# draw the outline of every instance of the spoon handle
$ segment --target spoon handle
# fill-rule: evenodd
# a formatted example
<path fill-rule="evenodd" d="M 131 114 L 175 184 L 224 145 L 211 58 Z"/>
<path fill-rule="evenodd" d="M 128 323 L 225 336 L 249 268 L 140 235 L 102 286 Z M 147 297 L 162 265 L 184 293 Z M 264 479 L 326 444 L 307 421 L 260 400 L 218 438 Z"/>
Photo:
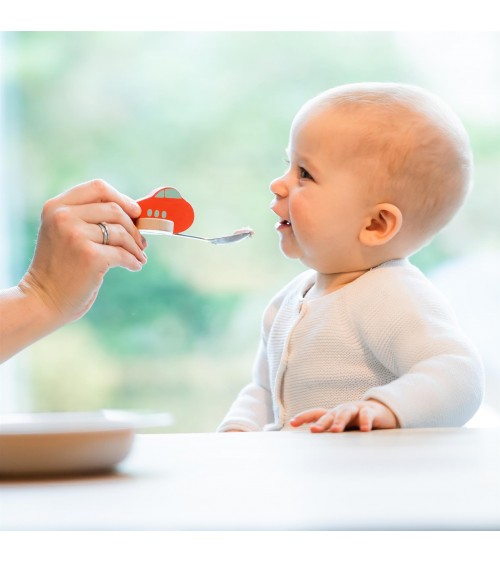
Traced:
<path fill-rule="evenodd" d="M 169 233 L 173 236 L 176 236 L 190 238 L 199 240 L 207 242 L 211 242 L 211 239 L 210 239 L 203 237 L 185 234 L 183 233 Z"/>
<path fill-rule="evenodd" d="M 239 232 L 236 232 L 230 235 L 220 237 L 208 238 L 185 234 L 183 233 L 172 233 L 173 236 L 179 236 L 196 239 L 216 245 L 228 244 L 232 243 L 237 242 L 253 235 L 253 229 L 243 229 Z"/>
<path fill-rule="evenodd" d="M 155 229 L 146 229 L 139 229 L 141 233 L 148 234 L 182 237 L 198 240 L 216 245 L 228 244 L 237 242 L 253 235 L 254 233 L 252 229 L 242 229 L 230 235 L 219 237 L 209 238 L 203 237 L 182 233 L 174 233 L 170 231 Z"/>

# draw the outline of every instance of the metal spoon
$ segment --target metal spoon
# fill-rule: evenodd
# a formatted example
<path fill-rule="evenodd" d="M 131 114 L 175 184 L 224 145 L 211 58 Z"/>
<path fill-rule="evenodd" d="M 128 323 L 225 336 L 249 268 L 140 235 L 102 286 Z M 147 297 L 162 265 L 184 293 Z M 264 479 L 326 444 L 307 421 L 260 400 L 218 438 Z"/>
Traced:
<path fill-rule="evenodd" d="M 140 227 L 139 231 L 144 234 L 159 235 L 176 236 L 195 239 L 217 245 L 229 244 L 240 241 L 253 235 L 254 231 L 250 228 L 246 228 L 235 231 L 233 234 L 220 237 L 210 238 L 202 237 L 180 233 L 174 233 L 168 230 L 154 229 L 141 229 Z"/>
<path fill-rule="evenodd" d="M 216 245 L 220 245 L 233 243 L 238 242 L 246 238 L 251 237 L 254 233 L 253 229 L 247 228 L 233 232 L 233 234 L 219 237 L 212 238 L 208 238 L 185 234 L 183 233 L 168 233 L 174 236 L 178 236 L 195 239 L 206 242 Z"/>

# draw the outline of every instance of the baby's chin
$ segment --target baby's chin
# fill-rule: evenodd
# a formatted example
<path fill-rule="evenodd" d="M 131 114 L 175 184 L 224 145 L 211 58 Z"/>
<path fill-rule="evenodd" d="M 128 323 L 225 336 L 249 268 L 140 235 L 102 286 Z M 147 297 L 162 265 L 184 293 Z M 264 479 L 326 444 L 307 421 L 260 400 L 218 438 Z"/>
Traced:
<path fill-rule="evenodd" d="M 289 240 L 281 238 L 280 243 L 280 249 L 284 256 L 290 259 L 302 259 L 303 254 L 298 247 Z"/>

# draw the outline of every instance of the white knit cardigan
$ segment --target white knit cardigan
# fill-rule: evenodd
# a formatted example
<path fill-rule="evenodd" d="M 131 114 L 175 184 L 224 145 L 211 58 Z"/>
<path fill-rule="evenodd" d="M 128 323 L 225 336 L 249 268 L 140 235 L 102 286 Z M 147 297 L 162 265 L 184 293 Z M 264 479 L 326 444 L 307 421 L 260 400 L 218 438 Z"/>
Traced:
<path fill-rule="evenodd" d="M 341 289 L 316 299 L 307 300 L 305 296 L 314 283 L 316 272 L 307 271 L 297 277 L 278 293 L 268 306 L 263 317 L 262 336 L 254 367 L 252 383 L 242 389 L 217 431 L 238 430 L 248 431 L 293 429 L 288 420 L 303 410 L 316 407 L 331 408 L 343 402 L 373 398 L 385 404 L 395 413 L 401 427 L 461 426 L 470 419 L 481 403 L 484 386 L 483 368 L 475 348 L 458 327 L 454 315 L 445 299 L 421 272 L 407 260 L 394 260 L 376 267 Z"/>

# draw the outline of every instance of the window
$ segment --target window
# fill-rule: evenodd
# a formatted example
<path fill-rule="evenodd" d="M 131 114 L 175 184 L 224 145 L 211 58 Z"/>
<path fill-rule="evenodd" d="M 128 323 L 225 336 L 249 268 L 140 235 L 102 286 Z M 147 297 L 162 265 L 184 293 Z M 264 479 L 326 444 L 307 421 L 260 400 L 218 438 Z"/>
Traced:
<path fill-rule="evenodd" d="M 444 232 L 412 259 L 431 276 L 440 268 L 486 252 L 499 255 L 500 239 L 497 214 L 500 207 L 500 119 L 498 63 L 500 56 L 499 33 L 72 33 L 4 33 L 5 87 L 9 92 L 9 113 L 19 126 L 15 135 L 3 139 L 5 151 L 17 157 L 3 161 L 9 175 L 8 190 L 19 183 L 23 206 L 21 238 L 0 224 L 3 238 L 11 249 L 22 239 L 21 247 L 15 249 L 19 268 L 29 265 L 43 201 L 78 183 L 100 176 L 135 199 L 148 195 L 155 186 L 174 185 L 193 206 L 197 217 L 190 233 L 216 237 L 250 224 L 257 234 L 252 240 L 223 248 L 174 237 L 150 237 L 147 266 L 138 274 L 116 269 L 106 275 L 100 294 L 88 315 L 37 343 L 22 355 L 27 392 L 34 410 L 82 410 L 109 407 L 172 411 L 177 421 L 172 431 L 209 431 L 215 428 L 242 386 L 250 380 L 263 309 L 274 293 L 304 267 L 281 256 L 273 227 L 273 215 L 269 210 L 269 182 L 282 173 L 282 159 L 292 117 L 303 102 L 323 90 L 339 83 L 372 80 L 419 83 L 443 97 L 461 116 L 471 136 L 476 162 L 475 188 L 462 211 Z M 487 384 L 487 403 L 500 410 L 499 367 L 497 354 L 488 354 L 491 384 Z M 478 310 L 478 321 L 498 336 L 499 298 L 485 311 Z M 177 191 L 166 190 L 156 197 L 179 198 Z M 301 80 L 300 69 L 307 69 L 307 80 Z M 102 89 L 103 75 L 111 87 Z"/>

